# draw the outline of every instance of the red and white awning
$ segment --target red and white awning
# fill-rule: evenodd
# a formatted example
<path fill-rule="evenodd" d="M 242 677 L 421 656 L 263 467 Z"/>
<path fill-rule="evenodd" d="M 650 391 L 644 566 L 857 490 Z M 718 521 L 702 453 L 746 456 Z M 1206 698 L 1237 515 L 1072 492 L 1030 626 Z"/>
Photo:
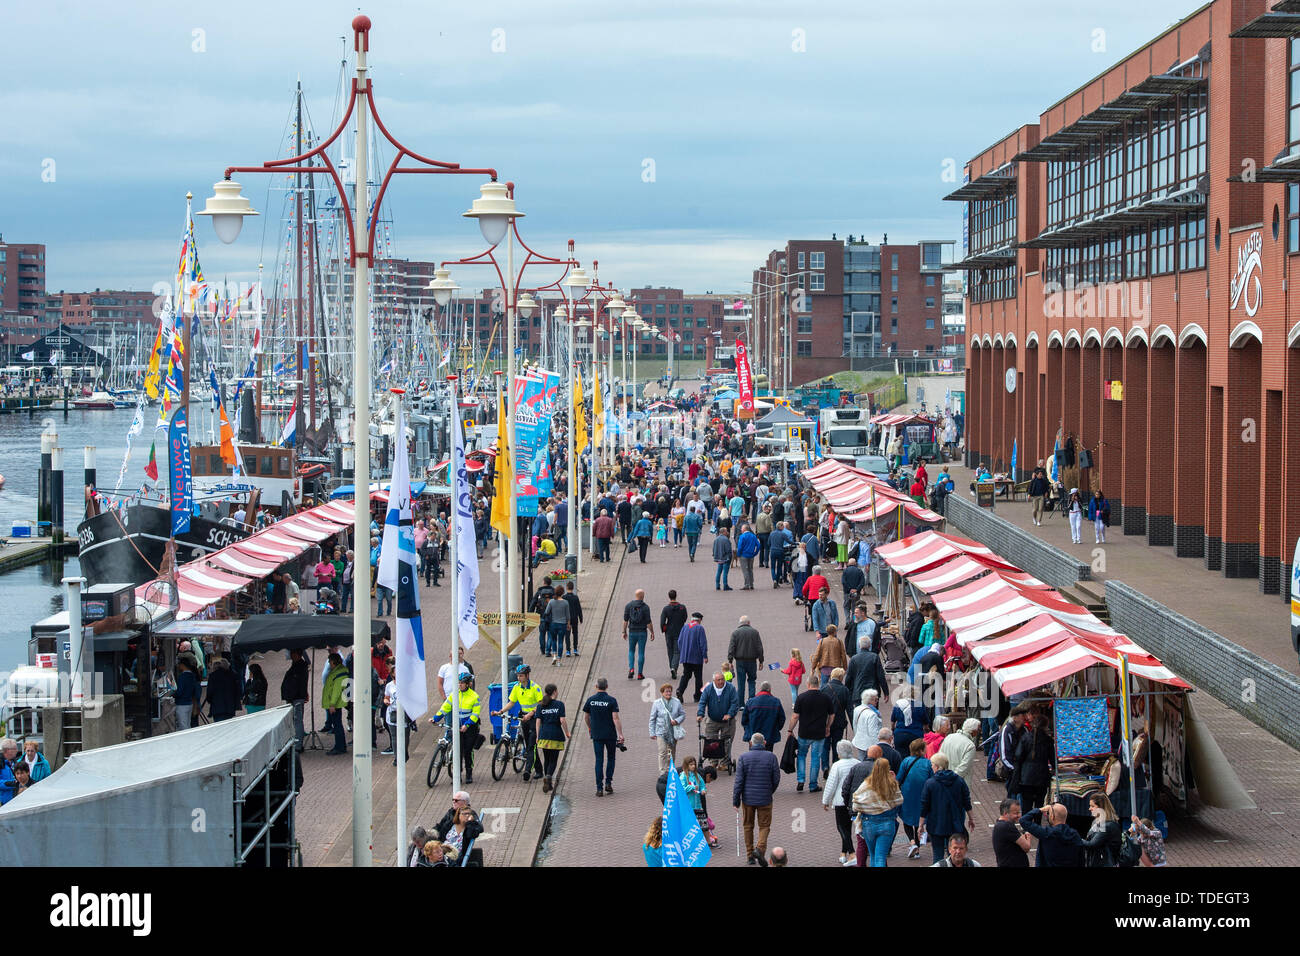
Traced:
<path fill-rule="evenodd" d="M 929 425 L 933 425 L 934 421 L 927 417 L 917 414 L 882 413 L 872 417 L 869 423 L 886 428 L 900 426 L 913 423 Z"/>
<path fill-rule="evenodd" d="M 889 519 L 901 505 L 906 513 L 915 523 L 935 524 L 945 521 L 943 516 L 919 505 L 912 499 L 867 472 L 834 460 L 828 459 L 800 473 L 839 514 L 854 522 Z"/>
<path fill-rule="evenodd" d="M 176 576 L 179 599 L 177 619 L 186 619 L 227 596 L 272 573 L 281 565 L 298 557 L 316 544 L 352 526 L 354 515 L 352 502 L 336 501 L 282 519 L 271 526 L 179 569 Z M 146 603 L 146 594 L 157 582 L 148 582 L 135 589 L 140 603 Z"/>

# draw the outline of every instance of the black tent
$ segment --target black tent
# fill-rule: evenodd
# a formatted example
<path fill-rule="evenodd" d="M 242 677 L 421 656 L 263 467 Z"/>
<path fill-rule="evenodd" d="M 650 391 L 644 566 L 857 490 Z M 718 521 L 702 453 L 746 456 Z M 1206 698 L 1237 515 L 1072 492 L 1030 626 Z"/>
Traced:
<path fill-rule="evenodd" d="M 232 642 L 232 649 L 237 648 L 247 654 L 281 650 L 305 650 L 330 646 L 350 646 L 353 641 L 353 616 L 272 614 L 251 617 L 243 621 Z M 381 619 L 371 620 L 372 646 L 381 637 L 390 638 L 390 629 L 387 622 Z"/>

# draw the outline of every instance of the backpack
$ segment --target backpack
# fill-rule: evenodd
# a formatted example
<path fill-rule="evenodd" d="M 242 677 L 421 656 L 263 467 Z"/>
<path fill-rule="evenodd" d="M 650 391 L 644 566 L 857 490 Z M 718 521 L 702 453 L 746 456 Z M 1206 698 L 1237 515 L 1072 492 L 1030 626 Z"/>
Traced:
<path fill-rule="evenodd" d="M 648 605 L 643 602 L 636 602 L 632 608 L 628 620 L 629 628 L 633 630 L 643 630 L 648 628 L 651 620 L 651 614 Z"/>
<path fill-rule="evenodd" d="M 1001 759 L 1000 747 L 1001 735 L 1001 728 L 985 743 L 986 755 L 986 780 L 991 782 L 1000 781 L 1004 779 L 1001 775 L 1004 769 Z"/>

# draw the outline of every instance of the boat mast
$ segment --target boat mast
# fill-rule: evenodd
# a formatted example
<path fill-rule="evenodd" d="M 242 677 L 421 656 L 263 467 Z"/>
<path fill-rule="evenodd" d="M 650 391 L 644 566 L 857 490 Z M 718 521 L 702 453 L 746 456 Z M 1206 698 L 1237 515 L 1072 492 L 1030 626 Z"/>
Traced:
<path fill-rule="evenodd" d="M 303 384 L 307 373 L 306 364 L 302 359 L 304 339 L 303 308 L 304 304 L 303 281 L 304 276 L 303 261 L 304 238 L 303 231 L 303 174 L 299 171 L 295 176 L 295 231 L 296 243 L 295 266 L 295 300 L 294 347 L 298 360 L 295 364 L 298 370 L 297 400 L 295 404 L 295 447 L 301 447 L 305 436 L 305 412 L 303 398 Z M 304 151 L 302 121 L 302 86 L 299 78 L 296 90 L 295 155 L 301 156 Z"/>

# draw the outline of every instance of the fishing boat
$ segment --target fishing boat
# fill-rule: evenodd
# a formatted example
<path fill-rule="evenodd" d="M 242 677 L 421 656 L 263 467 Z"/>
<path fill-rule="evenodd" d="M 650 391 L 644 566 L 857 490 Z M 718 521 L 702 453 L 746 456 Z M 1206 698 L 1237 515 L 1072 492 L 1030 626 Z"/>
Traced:
<path fill-rule="evenodd" d="M 104 391 L 96 390 L 88 396 L 71 400 L 71 407 L 84 410 L 110 410 L 121 407 L 112 395 Z"/>

